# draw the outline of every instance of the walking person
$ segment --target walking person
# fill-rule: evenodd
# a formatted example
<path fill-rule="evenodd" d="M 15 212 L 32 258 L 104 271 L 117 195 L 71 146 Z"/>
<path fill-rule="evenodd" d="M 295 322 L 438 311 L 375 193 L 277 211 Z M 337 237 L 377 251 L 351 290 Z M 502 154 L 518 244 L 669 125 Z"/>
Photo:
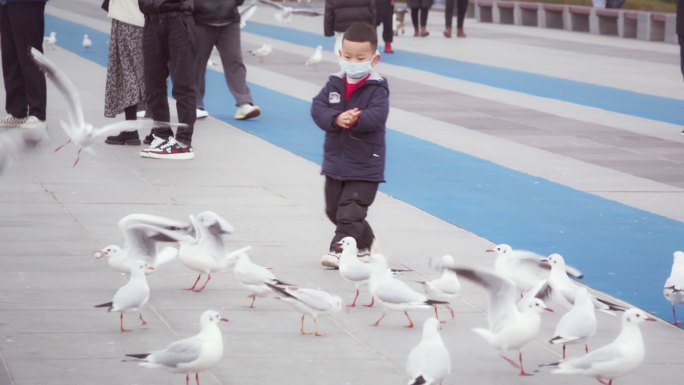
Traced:
<path fill-rule="evenodd" d="M 185 125 L 177 128 L 175 136 L 169 127 L 157 127 L 152 130 L 153 138 L 149 147 L 141 151 L 140 155 L 145 158 L 187 160 L 195 157 L 191 146 L 196 116 L 196 66 L 195 23 L 192 15 L 193 7 L 193 0 L 138 0 L 139 8 L 145 16 L 145 23 L 143 33 L 144 82 L 147 95 L 148 112 L 154 121 L 167 122 L 171 121 L 167 96 L 167 78 L 170 74 L 172 81 L 172 95 L 176 101 L 176 106 L 179 122 Z"/>
<path fill-rule="evenodd" d="M 364 23 L 354 23 L 344 32 L 340 60 L 341 71 L 330 76 L 328 81 L 312 102 L 311 115 L 316 124 L 325 132 L 324 155 L 321 173 L 325 176 L 325 213 L 336 227 L 335 233 L 329 245 L 329 252 L 322 257 L 321 264 L 326 267 L 338 268 L 340 255 L 337 244 L 344 237 L 351 236 L 356 239 L 360 255 L 368 255 L 375 236 L 370 224 L 366 220 L 367 212 L 376 195 L 379 183 L 384 182 L 385 159 L 385 141 L 386 123 L 389 111 L 389 90 L 387 81 L 373 69 L 381 59 L 377 52 L 377 34 L 375 26 Z"/>
<path fill-rule="evenodd" d="M 46 128 L 46 122 L 47 90 L 46 79 L 27 53 L 30 46 L 43 52 L 43 40 L 45 29 L 44 11 L 47 0 L 0 0 L 0 47 L 4 85 L 6 95 L 5 108 L 8 115 L 0 120 L 0 128 L 20 127 L 42 129 Z"/>
<path fill-rule="evenodd" d="M 456 8 L 457 28 L 456 36 L 460 38 L 465 38 L 466 35 L 464 31 L 464 22 L 468 6 L 469 0 L 445 0 L 445 28 L 443 35 L 448 38 L 452 38 L 452 28 L 453 24 L 454 8 Z"/>
<path fill-rule="evenodd" d="M 260 108 L 254 105 L 252 96 L 246 82 L 246 69 L 242 58 L 240 28 L 240 15 L 237 7 L 243 4 L 244 0 L 194 0 L 194 10 L 193 14 L 196 26 L 197 63 L 196 88 L 198 114 L 206 114 L 204 106 L 205 84 L 206 67 L 214 45 L 218 50 L 220 55 L 226 81 L 229 89 L 236 101 L 237 109 L 234 116 L 238 121 L 253 118 L 260 115 Z"/>
<path fill-rule="evenodd" d="M 429 33 L 426 28 L 428 18 L 429 10 L 433 4 L 433 0 L 408 0 L 407 5 L 411 11 L 411 18 L 414 29 L 414 36 L 419 37 L 425 37 L 429 35 Z"/>
<path fill-rule="evenodd" d="M 376 13 L 375 0 L 326 0 L 324 14 L 324 34 L 326 37 L 335 36 L 335 42 L 334 51 L 339 57 L 339 52 L 341 48 L 342 36 L 349 26 L 356 22 L 361 22 L 376 26 Z"/>
<path fill-rule="evenodd" d="M 394 35 L 393 26 L 393 18 L 394 14 L 395 0 L 375 0 L 376 16 L 376 25 L 378 26 L 382 25 L 382 36 L 384 43 L 384 53 L 394 53 L 392 45 Z"/>
<path fill-rule="evenodd" d="M 676 26 L 676 32 L 678 36 L 678 40 L 680 47 L 680 66 L 682 75 L 684 78 L 684 0 L 677 0 Z"/>
<path fill-rule="evenodd" d="M 104 117 L 114 118 L 123 112 L 126 120 L 136 120 L 136 115 L 139 109 L 145 109 L 145 93 L 143 67 L 143 51 L 142 47 L 145 18 L 139 8 L 137 0 L 109 0 L 108 15 L 112 20 L 109 47 L 105 94 Z M 141 145 L 138 130 L 129 131 L 121 131 L 118 135 L 106 137 L 105 143 L 115 145 Z"/>

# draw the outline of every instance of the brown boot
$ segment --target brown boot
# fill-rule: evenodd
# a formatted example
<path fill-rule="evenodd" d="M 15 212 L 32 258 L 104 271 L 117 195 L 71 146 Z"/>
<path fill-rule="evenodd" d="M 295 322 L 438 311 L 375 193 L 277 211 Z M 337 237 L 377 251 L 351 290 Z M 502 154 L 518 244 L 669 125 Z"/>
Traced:
<path fill-rule="evenodd" d="M 466 35 L 463 28 L 458 28 L 457 31 L 457 37 L 461 38 L 465 38 L 466 36 Z"/>
<path fill-rule="evenodd" d="M 443 32 L 444 37 L 449 38 L 453 37 L 452 36 L 452 29 L 451 27 L 447 27 Z"/>

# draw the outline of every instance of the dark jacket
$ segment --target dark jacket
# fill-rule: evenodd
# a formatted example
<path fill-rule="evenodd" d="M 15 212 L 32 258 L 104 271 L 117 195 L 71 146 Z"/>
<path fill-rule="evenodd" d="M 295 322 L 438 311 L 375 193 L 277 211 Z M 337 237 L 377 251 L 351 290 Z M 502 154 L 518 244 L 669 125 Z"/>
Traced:
<path fill-rule="evenodd" d="M 676 26 L 676 32 L 680 37 L 684 38 L 684 0 L 677 0 Z"/>
<path fill-rule="evenodd" d="M 0 0 L 0 5 L 15 4 L 22 3 L 26 3 L 37 2 L 44 3 L 48 1 L 46 0 Z"/>
<path fill-rule="evenodd" d="M 333 36 L 335 32 L 344 32 L 349 26 L 355 22 L 364 22 L 369 24 L 375 26 L 376 15 L 375 0 L 326 0 L 325 4 L 324 21 L 324 36 Z"/>
<path fill-rule="evenodd" d="M 174 12 L 192 12 L 194 0 L 138 0 L 138 4 L 141 12 L 148 15 L 155 14 L 160 14 Z"/>
<path fill-rule="evenodd" d="M 433 4 L 433 0 L 407 0 L 407 7 L 410 8 L 430 8 Z"/>
<path fill-rule="evenodd" d="M 245 0 L 194 0 L 194 8 L 193 15 L 195 22 L 204 24 L 213 23 L 238 22 L 240 21 L 240 15 L 237 7 L 243 4 Z"/>
<path fill-rule="evenodd" d="M 349 101 L 344 101 L 345 89 L 344 73 L 340 72 L 330 76 L 327 83 L 312 102 L 311 115 L 316 124 L 325 131 L 324 154 L 322 174 L 338 180 L 355 180 L 377 182 L 384 182 L 385 156 L 385 126 L 389 111 L 389 90 L 387 81 L 374 71 L 367 81 L 353 93 Z M 360 118 L 356 126 L 349 129 L 343 129 L 334 123 L 338 114 L 355 107 L 361 110 Z"/>

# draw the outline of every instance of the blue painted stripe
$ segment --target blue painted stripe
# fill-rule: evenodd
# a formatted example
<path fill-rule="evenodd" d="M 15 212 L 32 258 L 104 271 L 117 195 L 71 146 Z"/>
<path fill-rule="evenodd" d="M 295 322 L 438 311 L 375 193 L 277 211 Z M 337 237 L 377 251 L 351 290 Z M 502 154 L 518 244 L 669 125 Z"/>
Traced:
<path fill-rule="evenodd" d="M 382 60 L 390 64 L 421 70 L 444 76 L 494 87 L 577 104 L 669 123 L 684 125 L 684 100 L 663 97 L 603 86 L 521 71 L 428 55 L 397 49 L 394 55 L 383 55 Z M 245 31 L 251 33 L 300 45 L 333 47 L 332 39 L 320 35 L 279 26 L 251 22 L 246 25 Z"/>
<path fill-rule="evenodd" d="M 572 264 L 586 271 L 586 284 L 668 318 L 669 306 L 662 296 L 662 285 L 669 272 L 672 252 L 680 247 L 684 235 L 684 223 L 656 215 L 501 166 L 454 150 L 389 129 L 387 133 L 388 152 L 387 173 L 388 183 L 382 186 L 382 191 L 446 221 L 493 241 L 510 243 L 519 248 L 531 249 L 542 253 L 561 252 Z M 233 98 L 228 91 L 222 74 L 210 69 L 207 73 L 206 107 L 212 115 L 309 160 L 320 164 L 322 157 L 322 133 L 309 118 L 310 103 L 251 83 L 252 94 L 265 110 L 261 117 L 251 121 L 235 121 L 226 110 L 226 105 L 232 104 Z M 62 19 L 46 17 L 47 24 L 61 35 L 69 38 L 96 32 Z M 105 53 L 94 51 L 85 54 L 79 44 L 61 46 L 100 64 Z M 459 256 L 459 244 L 454 239 L 454 249 L 445 251 Z M 383 229 L 375 229 L 381 238 Z"/>

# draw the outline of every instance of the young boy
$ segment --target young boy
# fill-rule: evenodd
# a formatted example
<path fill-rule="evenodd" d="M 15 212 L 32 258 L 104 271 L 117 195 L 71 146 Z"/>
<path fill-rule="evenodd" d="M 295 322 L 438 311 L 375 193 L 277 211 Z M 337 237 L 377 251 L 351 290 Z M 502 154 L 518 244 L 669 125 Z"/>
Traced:
<path fill-rule="evenodd" d="M 381 61 L 376 52 L 377 36 L 375 27 L 364 23 L 354 23 L 344 32 L 340 53 L 341 71 L 330 76 L 328 82 L 313 100 L 311 114 L 317 125 L 325 132 L 324 155 L 322 173 L 325 177 L 325 203 L 327 216 L 337 226 L 329 247 L 329 252 L 322 257 L 321 264 L 326 267 L 337 268 L 339 263 L 338 241 L 347 236 L 356 238 L 360 256 L 369 254 L 374 235 L 369 223 L 365 220 L 368 208 L 374 200 L 379 183 L 384 182 L 385 154 L 385 126 L 389 110 L 389 91 L 387 81 L 372 69 Z"/>

